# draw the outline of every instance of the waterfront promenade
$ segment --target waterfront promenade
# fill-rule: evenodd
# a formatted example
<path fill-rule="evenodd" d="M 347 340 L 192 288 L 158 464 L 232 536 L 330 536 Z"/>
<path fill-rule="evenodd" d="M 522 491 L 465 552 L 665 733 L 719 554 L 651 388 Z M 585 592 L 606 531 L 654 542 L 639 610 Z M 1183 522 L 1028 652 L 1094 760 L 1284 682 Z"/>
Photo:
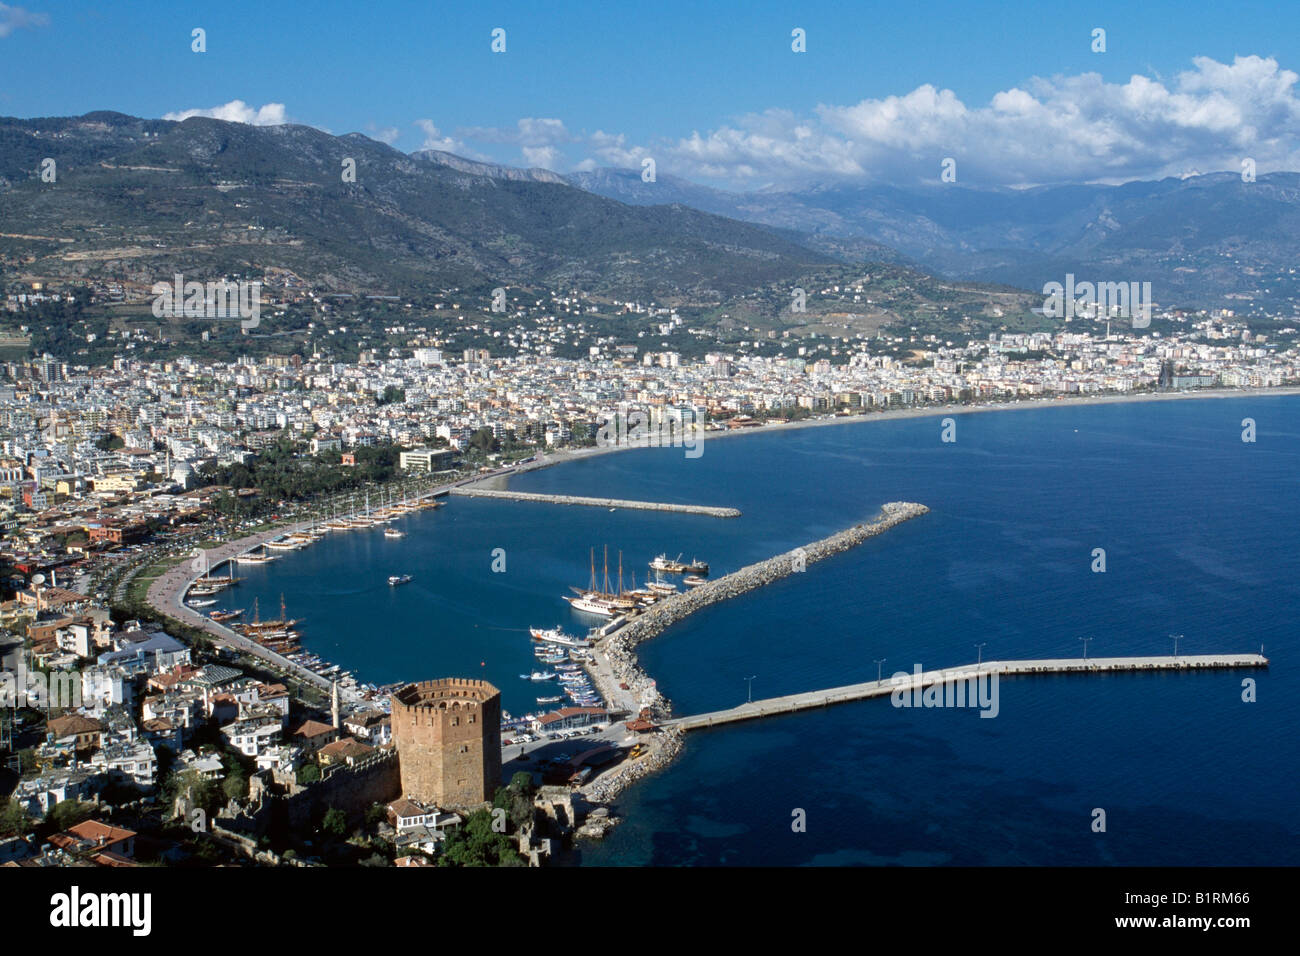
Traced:
<path fill-rule="evenodd" d="M 965 682 L 970 693 L 968 707 L 976 708 L 974 689 L 978 680 L 987 687 L 989 675 L 1006 676 L 1051 674 L 1100 674 L 1104 673 L 1249 668 L 1267 668 L 1268 659 L 1259 654 L 1194 655 L 993 661 L 907 675 L 906 679 L 895 677 L 749 702 L 732 708 L 660 721 L 657 726 L 666 729 L 692 730 L 888 695 L 900 689 L 906 694 L 919 693 L 927 687 Z"/>

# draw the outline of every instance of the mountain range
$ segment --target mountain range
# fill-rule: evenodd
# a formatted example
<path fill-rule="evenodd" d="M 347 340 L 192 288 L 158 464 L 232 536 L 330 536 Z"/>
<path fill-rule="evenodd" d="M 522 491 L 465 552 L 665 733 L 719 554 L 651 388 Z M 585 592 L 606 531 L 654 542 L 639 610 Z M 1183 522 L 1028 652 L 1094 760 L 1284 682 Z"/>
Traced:
<path fill-rule="evenodd" d="M 1069 273 L 1094 281 L 1151 281 L 1156 301 L 1164 305 L 1294 308 L 1300 291 L 1293 267 L 1300 254 L 1300 173 L 1274 173 L 1246 183 L 1240 175 L 1226 173 L 1117 185 L 1075 185 L 1014 189 L 981 189 L 953 183 L 914 187 L 827 185 L 795 191 L 764 190 L 739 193 L 710 188 L 662 173 L 652 183 L 643 182 L 639 170 L 606 168 L 570 175 L 567 180 L 581 188 L 630 204 L 672 203 L 807 234 L 806 244 L 823 251 L 853 256 L 852 239 L 886 246 L 932 273 L 968 280 L 1001 283 L 1034 290 Z"/>
<path fill-rule="evenodd" d="M 580 290 L 607 297 L 719 303 L 829 275 L 849 264 L 882 264 L 969 283 L 988 283 L 1033 291 L 1068 274 L 1093 281 L 1150 281 L 1160 306 L 1291 309 L 1300 293 L 1293 266 L 1300 252 L 1300 175 L 1278 172 L 1249 183 L 1230 173 L 1127 184 L 980 189 L 954 183 L 921 187 L 827 185 L 794 191 L 727 192 L 664 174 L 644 183 L 639 170 L 605 169 L 569 174 L 483 163 L 431 149 L 408 154 L 359 134 L 336 136 L 305 125 L 255 126 L 196 117 L 177 122 L 98 112 L 79 117 L 0 120 L 0 272 L 74 278 L 101 275 L 148 285 L 171 274 L 237 274 L 252 268 L 287 268 L 330 290 L 410 293 L 433 286 L 485 292 L 497 286 Z M 355 164 L 355 182 L 342 175 L 349 160 Z"/>

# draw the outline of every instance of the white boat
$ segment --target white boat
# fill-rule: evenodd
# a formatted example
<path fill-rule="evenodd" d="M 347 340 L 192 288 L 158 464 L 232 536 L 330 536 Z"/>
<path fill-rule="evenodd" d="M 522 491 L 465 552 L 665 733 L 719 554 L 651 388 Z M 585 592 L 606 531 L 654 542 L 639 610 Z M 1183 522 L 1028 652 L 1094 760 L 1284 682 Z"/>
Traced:
<path fill-rule="evenodd" d="M 216 604 L 218 602 L 214 599 L 212 600 L 193 600 L 187 601 L 187 606 L 194 608 L 199 608 L 208 607 Z"/>
<path fill-rule="evenodd" d="M 408 583 L 412 580 L 412 576 L 408 574 L 403 574 L 399 575 L 390 575 L 388 578 L 388 582 L 390 586 L 396 586 Z"/>
<path fill-rule="evenodd" d="M 385 528 L 383 533 L 386 538 L 395 539 L 400 539 L 406 536 L 405 532 L 395 528 Z"/>
<path fill-rule="evenodd" d="M 616 609 L 607 603 L 584 595 L 565 598 L 576 611 L 608 617 L 613 617 L 617 613 Z"/>
<path fill-rule="evenodd" d="M 572 648 L 587 648 L 591 643 L 585 639 L 581 639 L 570 636 L 558 628 L 541 629 L 535 628 L 530 628 L 530 634 L 536 641 Z"/>
<path fill-rule="evenodd" d="M 277 557 L 266 554 L 256 554 L 252 552 L 234 556 L 231 560 L 236 563 L 243 564 L 265 564 L 277 560 Z"/>

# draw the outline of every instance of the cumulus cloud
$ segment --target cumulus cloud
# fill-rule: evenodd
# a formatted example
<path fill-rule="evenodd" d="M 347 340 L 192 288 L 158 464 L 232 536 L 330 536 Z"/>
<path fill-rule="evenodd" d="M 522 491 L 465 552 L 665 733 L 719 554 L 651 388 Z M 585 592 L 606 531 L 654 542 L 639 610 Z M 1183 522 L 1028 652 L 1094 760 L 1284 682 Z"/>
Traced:
<path fill-rule="evenodd" d="M 372 138 L 391 146 L 398 138 L 400 134 L 399 130 L 395 127 L 387 127 L 379 128 L 373 123 L 369 123 L 366 127 L 367 131 Z"/>
<path fill-rule="evenodd" d="M 259 108 L 255 108 L 240 100 L 233 100 L 223 105 L 206 109 L 191 109 L 168 113 L 163 116 L 164 120 L 181 121 L 196 116 L 260 126 L 282 125 L 289 122 L 283 103 L 269 103 Z"/>
<path fill-rule="evenodd" d="M 0 38 L 6 38 L 18 29 L 47 26 L 50 18 L 44 13 L 34 13 L 22 8 L 0 3 Z"/>
<path fill-rule="evenodd" d="M 796 186 L 812 182 L 935 182 L 944 157 L 956 159 L 959 182 L 1019 185 L 1067 182 L 1116 182 L 1184 175 L 1191 169 L 1238 170 L 1244 157 L 1255 159 L 1259 172 L 1300 169 L 1300 98 L 1295 72 L 1281 68 L 1275 59 L 1247 55 L 1225 64 L 1204 56 L 1193 59 L 1193 67 L 1167 81 L 1134 74 L 1127 82 L 1111 83 L 1094 73 L 1030 79 L 1021 86 L 996 93 L 985 106 L 968 106 L 952 91 L 925 84 L 903 95 L 864 100 L 850 105 L 820 104 L 807 115 L 776 109 L 742 116 L 716 128 L 645 146 L 630 146 L 621 135 L 602 133 L 576 138 L 585 153 L 574 168 L 608 165 L 636 166 L 644 155 L 656 157 L 660 171 L 747 187 L 766 184 Z"/>

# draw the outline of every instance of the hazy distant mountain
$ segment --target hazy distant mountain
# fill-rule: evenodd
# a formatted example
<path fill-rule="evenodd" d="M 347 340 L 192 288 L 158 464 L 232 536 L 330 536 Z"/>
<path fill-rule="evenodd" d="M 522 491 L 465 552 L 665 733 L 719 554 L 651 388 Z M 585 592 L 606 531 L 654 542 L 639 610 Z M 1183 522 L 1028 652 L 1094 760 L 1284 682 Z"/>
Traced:
<path fill-rule="evenodd" d="M 199 276 L 270 266 L 289 268 L 338 290 L 403 290 L 453 286 L 488 289 L 496 285 L 569 286 L 621 296 L 728 295 L 791 278 L 832 259 L 775 230 L 679 206 L 633 207 L 574 187 L 545 170 L 514 170 L 430 151 L 410 156 L 358 134 L 334 136 L 306 126 L 253 126 L 198 117 L 175 123 L 102 112 L 74 118 L 0 119 L 0 252 L 32 273 L 58 276 L 107 275 L 149 283 L 178 271 Z M 39 173 L 46 157 L 55 160 L 55 181 L 43 182 Z M 355 160 L 356 183 L 342 181 L 346 159 Z"/>
<path fill-rule="evenodd" d="M 1230 173 L 1111 186 L 1061 186 L 1022 190 L 969 188 L 956 183 L 929 187 L 829 186 L 790 192 L 768 191 L 729 193 L 660 174 L 656 183 L 643 183 L 638 170 L 603 169 L 567 177 L 575 186 L 628 203 L 647 204 L 668 201 L 727 216 L 812 234 L 815 247 L 830 252 L 832 237 L 856 238 L 895 249 L 927 269 L 948 275 L 1036 289 L 1073 271 L 1079 278 L 1152 281 L 1154 297 L 1163 304 L 1225 304 L 1241 308 L 1247 299 L 1279 309 L 1293 305 L 1300 293 L 1292 268 L 1300 256 L 1300 174 L 1269 174 L 1250 184 Z M 839 246 L 839 254 L 851 254 L 852 246 Z"/>

